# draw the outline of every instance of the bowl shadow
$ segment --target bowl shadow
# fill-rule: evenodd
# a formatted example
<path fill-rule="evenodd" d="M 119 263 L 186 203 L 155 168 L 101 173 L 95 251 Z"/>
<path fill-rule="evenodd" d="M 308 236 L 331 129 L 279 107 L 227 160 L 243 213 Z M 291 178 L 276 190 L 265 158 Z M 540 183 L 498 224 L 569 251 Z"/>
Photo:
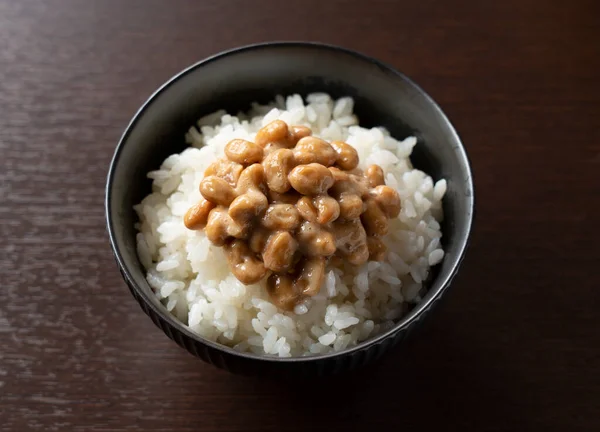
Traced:
<path fill-rule="evenodd" d="M 431 337 L 426 345 L 410 338 L 401 348 L 397 347 L 381 359 L 361 369 L 345 374 L 318 379 L 279 381 L 250 378 L 228 382 L 232 392 L 238 394 L 255 394 L 253 410 L 261 410 L 270 417 L 268 423 L 250 430 L 394 430 L 410 428 L 410 430 L 461 430 L 507 430 L 517 425 L 523 430 L 528 430 L 529 417 L 516 402 L 518 394 L 506 392 L 507 387 L 519 388 L 519 384 L 497 385 L 515 380 L 495 365 L 470 361 L 471 368 L 465 367 L 465 358 L 477 358 L 477 346 L 470 347 L 453 343 L 452 335 L 446 333 L 437 338 Z M 432 350 L 439 355 L 434 359 Z"/>

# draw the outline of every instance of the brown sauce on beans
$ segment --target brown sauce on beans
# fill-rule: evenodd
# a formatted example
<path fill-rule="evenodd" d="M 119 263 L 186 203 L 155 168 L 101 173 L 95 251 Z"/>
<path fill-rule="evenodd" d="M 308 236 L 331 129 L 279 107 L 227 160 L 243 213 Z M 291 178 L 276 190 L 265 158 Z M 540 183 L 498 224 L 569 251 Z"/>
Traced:
<path fill-rule="evenodd" d="M 364 173 L 358 169 L 358 155 L 353 147 L 341 141 L 327 142 L 311 135 L 311 130 L 303 126 L 290 126 L 277 119 L 259 130 L 254 142 L 237 139 L 230 141 L 225 148 L 226 157 L 215 162 L 207 169 L 199 187 L 203 198 L 185 214 L 184 223 L 188 229 L 203 229 L 211 242 L 224 248 L 231 271 L 243 284 L 254 284 L 267 277 L 267 290 L 273 301 L 280 308 L 291 311 L 302 299 L 318 294 L 325 276 L 325 269 L 329 259 L 344 260 L 356 266 L 371 260 L 382 260 L 387 249 L 380 238 L 388 232 L 389 219 L 397 217 L 400 211 L 400 198 L 395 190 L 385 185 L 383 170 L 378 165 L 372 165 Z"/>

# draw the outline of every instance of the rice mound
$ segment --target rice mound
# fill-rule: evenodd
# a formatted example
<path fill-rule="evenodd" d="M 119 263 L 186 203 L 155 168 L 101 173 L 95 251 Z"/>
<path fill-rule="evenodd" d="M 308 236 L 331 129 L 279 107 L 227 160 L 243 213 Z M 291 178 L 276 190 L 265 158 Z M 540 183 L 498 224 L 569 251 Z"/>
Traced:
<path fill-rule="evenodd" d="M 232 347 L 236 350 L 283 357 L 313 355 L 342 350 L 387 329 L 408 310 L 409 304 L 420 301 L 431 267 L 443 260 L 444 252 L 440 243 L 441 200 L 446 190 L 446 180 L 433 181 L 427 174 L 412 167 L 409 157 L 417 141 L 413 136 L 397 141 L 383 128 L 362 129 L 353 113 L 353 99 L 346 97 L 334 100 L 328 94 L 316 93 L 308 96 L 305 103 L 299 95 L 278 96 L 274 103 L 266 106 L 254 104 L 250 112 L 232 116 L 221 110 L 203 118 L 185 135 L 190 147 L 181 153 L 169 156 L 158 169 L 147 174 L 153 180 L 152 191 L 135 209 L 140 221 L 137 225 L 137 248 L 140 261 L 147 270 L 147 281 L 168 310 L 195 332 L 203 337 Z M 290 125 L 304 125 L 311 128 L 314 135 L 326 140 L 342 140 L 356 148 L 360 159 L 359 168 L 365 169 L 373 163 L 384 169 L 386 184 L 398 190 L 402 206 L 401 214 L 390 222 L 389 234 L 382 239 L 389 249 L 383 262 L 367 262 L 362 266 L 329 267 L 319 294 L 296 307 L 294 313 L 281 311 L 271 302 L 263 283 L 245 286 L 230 273 L 222 248 L 212 245 L 203 232 L 188 230 L 183 223 L 184 213 L 201 198 L 198 187 L 206 167 L 224 155 L 224 147 L 231 139 L 240 138 L 252 141 L 260 127 L 279 118 Z"/>

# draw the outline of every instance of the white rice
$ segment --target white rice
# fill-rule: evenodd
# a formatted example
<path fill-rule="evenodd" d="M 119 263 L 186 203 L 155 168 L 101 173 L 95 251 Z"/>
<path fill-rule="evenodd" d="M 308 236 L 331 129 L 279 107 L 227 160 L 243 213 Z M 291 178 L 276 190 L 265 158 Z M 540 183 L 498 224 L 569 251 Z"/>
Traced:
<path fill-rule="evenodd" d="M 418 140 L 412 136 L 398 142 L 383 128 L 362 129 L 353 113 L 353 100 L 347 97 L 333 100 L 326 93 L 310 94 L 305 103 L 300 96 L 278 97 L 273 105 L 254 105 L 250 113 L 233 116 L 221 111 L 202 118 L 185 136 L 190 148 L 166 158 L 159 170 L 147 174 L 153 181 L 152 193 L 134 208 L 139 216 L 137 247 L 140 260 L 146 269 L 148 282 L 167 309 L 201 336 L 232 347 L 236 350 L 283 357 L 323 354 L 344 349 L 391 327 L 406 311 L 409 302 L 418 302 L 424 293 L 423 281 L 427 280 L 431 266 L 439 263 L 445 255 L 440 243 L 441 200 L 446 190 L 446 180 L 433 181 L 427 174 L 412 167 L 409 157 Z M 329 268 L 320 293 L 296 307 L 294 312 L 283 312 L 270 302 L 263 283 L 249 286 L 242 285 L 229 271 L 222 249 L 211 244 L 202 231 L 189 231 L 183 224 L 184 213 L 201 198 L 198 187 L 205 170 L 214 160 L 223 156 L 224 146 L 234 138 L 253 140 L 258 129 L 275 119 L 280 119 L 291 125 L 309 126 L 315 135 L 327 140 L 343 140 L 356 148 L 363 169 L 372 164 L 379 164 L 386 174 L 386 183 L 396 189 L 401 197 L 402 209 L 398 218 L 390 221 L 390 233 L 383 239 L 389 250 L 383 262 L 370 262 L 358 268 L 348 265 L 338 268 Z"/>

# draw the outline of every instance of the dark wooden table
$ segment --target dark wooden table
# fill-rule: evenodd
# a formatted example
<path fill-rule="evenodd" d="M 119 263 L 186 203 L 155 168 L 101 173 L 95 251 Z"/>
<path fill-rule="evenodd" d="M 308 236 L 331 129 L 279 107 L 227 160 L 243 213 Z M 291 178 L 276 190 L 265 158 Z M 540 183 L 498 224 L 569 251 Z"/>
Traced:
<path fill-rule="evenodd" d="M 598 225 L 600 205 L 600 8 L 595 0 L 559 2 L 526 0 L 485 1 L 349 2 L 342 0 L 289 2 L 267 1 L 158 1 L 0 0 L 0 431 L 212 431 L 348 430 L 595 431 L 600 430 L 600 261 Z M 123 284 L 108 247 L 103 211 L 104 183 L 110 158 L 122 130 L 141 103 L 166 79 L 191 63 L 224 49 L 257 41 L 295 39 L 322 41 L 357 49 L 390 63 L 416 80 L 441 104 L 460 132 L 472 160 L 477 193 L 477 222 L 471 249 L 449 297 L 418 337 L 373 366 L 343 377 L 289 384 L 232 376 L 195 359 L 166 338 L 141 311 Z"/>

